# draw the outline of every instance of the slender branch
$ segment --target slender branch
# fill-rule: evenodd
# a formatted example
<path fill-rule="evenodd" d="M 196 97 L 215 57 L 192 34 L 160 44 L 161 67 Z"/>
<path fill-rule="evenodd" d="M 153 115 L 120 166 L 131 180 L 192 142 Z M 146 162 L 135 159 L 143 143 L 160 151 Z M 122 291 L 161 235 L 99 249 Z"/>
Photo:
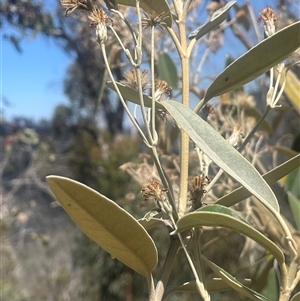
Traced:
<path fill-rule="evenodd" d="M 155 300 L 161 300 L 163 296 L 169 279 L 174 262 L 177 254 L 180 243 L 179 239 L 176 237 L 170 237 L 171 240 L 168 252 L 165 261 L 160 279 L 158 282 L 156 287 Z"/>
<path fill-rule="evenodd" d="M 182 11 L 181 7 L 179 6 L 182 4 L 182 0 L 173 0 L 173 3 L 177 16 L 181 15 Z"/>
<path fill-rule="evenodd" d="M 156 131 L 155 116 L 156 113 L 155 108 L 156 99 L 155 98 L 155 77 L 154 72 L 155 68 L 154 63 L 154 45 L 155 39 L 154 41 L 155 33 L 155 28 L 153 25 L 151 28 L 151 74 L 152 94 L 152 101 L 151 114 L 152 112 L 151 120 L 152 124 L 151 125 L 153 141 L 153 145 L 157 145 L 158 140 L 158 136 Z"/>
<path fill-rule="evenodd" d="M 149 295 L 149 301 L 155 301 L 157 300 L 155 296 L 155 293 L 154 282 L 152 274 L 150 274 L 147 278 L 148 287 Z"/>
<path fill-rule="evenodd" d="M 196 251 L 196 261 L 197 269 L 199 276 L 200 281 L 202 282 L 205 289 L 206 289 L 206 277 L 204 273 L 204 268 L 203 264 L 201 247 L 200 243 L 200 239 L 201 231 L 199 228 L 195 228 L 195 233 Z"/>
<path fill-rule="evenodd" d="M 179 40 L 174 31 L 172 28 L 167 27 L 167 30 L 171 37 L 177 49 L 178 53 L 183 53 L 184 51 L 181 45 Z"/>
<path fill-rule="evenodd" d="M 128 28 L 132 35 L 133 39 L 136 45 L 137 43 L 137 38 L 130 24 L 124 16 L 119 10 L 111 9 L 111 11 L 119 16 L 124 22 Z"/>
<path fill-rule="evenodd" d="M 172 210 L 173 216 L 173 220 L 176 222 L 178 219 L 178 215 L 175 201 L 173 193 L 172 185 L 169 178 L 166 174 L 159 160 L 156 147 L 152 147 L 151 149 L 154 160 L 155 165 L 159 174 L 161 180 L 164 187 L 168 187 L 167 196 L 173 211 Z"/>
<path fill-rule="evenodd" d="M 184 7 L 182 13 L 182 19 L 186 20 L 190 5 L 191 4 L 193 0 L 187 0 L 185 4 L 184 3 Z"/>
<path fill-rule="evenodd" d="M 196 281 L 196 286 L 198 291 L 204 300 L 205 301 L 210 301 L 210 296 L 205 288 L 203 284 L 200 280 L 198 274 L 196 270 L 193 262 L 190 255 L 187 250 L 183 240 L 181 234 L 177 234 L 181 243 L 181 245 L 185 253 L 187 259 Z"/>
<path fill-rule="evenodd" d="M 238 149 L 239 152 L 241 152 L 245 147 L 250 140 L 254 135 L 265 119 L 269 112 L 270 112 L 271 108 L 272 107 L 268 106 L 267 107 L 264 113 L 260 118 L 259 120 L 248 135 L 241 145 Z"/>
<path fill-rule="evenodd" d="M 279 300 L 282 301 L 286 301 L 290 300 L 290 297 L 297 284 L 299 283 L 300 279 L 300 273 L 299 269 L 300 261 L 300 255 L 296 253 L 296 255 L 293 259 L 290 265 L 290 267 L 285 278 L 282 280 L 287 280 L 282 283 L 281 288 L 280 296 Z"/>
<path fill-rule="evenodd" d="M 137 66 L 136 65 L 136 64 L 133 59 L 128 49 L 126 49 L 119 36 L 113 27 L 114 26 L 109 26 L 110 30 L 111 29 L 118 41 L 120 46 L 121 46 L 128 59 L 133 67 Z"/>
<path fill-rule="evenodd" d="M 149 145 L 149 143 L 147 139 L 139 125 L 134 117 L 131 113 L 118 87 L 111 71 L 106 53 L 105 44 L 103 43 L 102 42 L 101 47 L 102 53 L 106 68 L 114 86 L 115 90 L 117 93 L 119 97 L 128 116 L 134 125 L 137 129 L 143 140 L 144 140 L 147 145 Z"/>
<path fill-rule="evenodd" d="M 188 175 L 189 149 L 189 136 L 181 129 L 180 161 L 180 179 L 179 212 L 179 216 L 184 216 L 187 206 Z M 187 107 L 189 107 L 189 58 L 187 55 L 186 26 L 185 28 L 186 16 L 181 14 L 179 17 L 179 31 L 180 41 L 183 51 L 178 54 L 180 54 L 182 71 L 182 104 Z"/>
<path fill-rule="evenodd" d="M 293 292 L 293 291 L 296 287 L 300 281 L 300 269 L 297 273 L 296 271 L 296 276 L 295 276 L 293 281 L 290 287 L 291 292 Z"/>
<path fill-rule="evenodd" d="M 153 144 L 153 139 L 146 114 L 146 109 L 144 104 L 143 93 L 141 76 L 141 72 L 140 68 L 142 60 L 142 36 L 143 38 L 142 27 L 141 17 L 140 6 L 140 0 L 136 0 L 136 5 L 138 20 L 138 31 L 139 35 L 138 38 L 138 42 L 136 46 L 137 58 L 137 63 L 135 68 L 136 72 L 138 88 L 139 98 L 141 106 L 142 117 L 145 125 L 147 134 L 150 144 L 151 148 Z"/>

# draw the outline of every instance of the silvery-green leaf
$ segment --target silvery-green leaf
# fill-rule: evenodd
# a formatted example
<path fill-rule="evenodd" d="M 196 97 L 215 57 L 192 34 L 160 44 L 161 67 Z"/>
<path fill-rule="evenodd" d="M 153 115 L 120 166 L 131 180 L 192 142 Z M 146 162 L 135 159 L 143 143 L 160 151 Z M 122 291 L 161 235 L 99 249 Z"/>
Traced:
<path fill-rule="evenodd" d="M 138 90 L 136 90 L 121 83 L 118 83 L 117 81 L 117 85 L 124 99 L 139 105 L 141 104 L 140 102 Z M 143 93 L 143 98 L 145 107 L 149 107 L 149 109 L 152 105 L 152 98 L 144 94 Z M 116 90 L 112 82 L 107 82 L 107 86 L 115 91 L 117 91 Z M 156 101 L 156 108 L 159 109 L 163 109 L 163 108 L 160 103 L 161 102 Z"/>
<path fill-rule="evenodd" d="M 216 27 L 226 19 L 228 15 L 229 9 L 234 5 L 236 1 L 230 1 L 223 7 L 214 12 L 210 21 L 204 25 L 192 31 L 188 37 L 191 40 L 195 38 L 197 40 L 201 38 L 203 36 L 208 33 Z"/>
<path fill-rule="evenodd" d="M 300 154 L 298 154 L 298 155 L 278 166 L 272 170 L 267 173 L 263 175 L 264 180 L 270 185 L 271 185 L 279 180 L 288 174 L 299 166 L 300 162 Z M 251 193 L 244 188 L 245 187 L 241 187 L 236 189 L 230 193 L 222 197 L 216 201 L 216 204 L 218 204 L 226 206 L 232 206 L 241 201 L 251 196 Z"/>
<path fill-rule="evenodd" d="M 199 147 L 202 151 L 222 169 L 238 181 L 250 192 L 255 196 L 268 208 L 272 207 L 274 209 L 279 213 L 279 206 L 276 198 L 273 192 L 269 186 L 251 163 L 247 160 L 204 120 L 191 110 L 180 103 L 170 100 L 160 102 L 174 119 L 176 122 Z"/>
<path fill-rule="evenodd" d="M 210 266 L 211 269 L 215 272 L 217 276 L 221 277 L 223 281 L 236 291 L 243 295 L 248 297 L 252 299 L 253 300 L 266 301 L 267 299 L 266 297 L 249 288 L 240 282 L 234 277 L 226 271 L 211 261 L 206 258 L 206 257 L 202 256 L 202 257 L 206 264 Z"/>
<path fill-rule="evenodd" d="M 262 246 L 272 254 L 277 260 L 281 265 L 285 259 L 283 254 L 281 250 L 270 240 L 264 235 L 257 230 L 247 222 L 235 212 L 229 208 L 223 206 L 217 205 L 209 205 L 199 209 L 196 211 L 187 214 L 180 218 L 177 223 L 177 229 L 170 234 L 177 234 L 196 227 L 208 226 L 223 227 L 230 229 L 246 236 L 254 240 Z"/>
<path fill-rule="evenodd" d="M 160 79 L 166 81 L 172 88 L 176 88 L 178 83 L 178 78 L 176 66 L 170 57 L 167 53 L 162 53 L 158 55 L 157 67 L 159 80 Z"/>
<path fill-rule="evenodd" d="M 204 99 L 204 103 L 208 101 L 213 97 L 217 96 L 237 88 L 251 81 L 270 69 L 278 63 L 282 61 L 298 48 L 300 47 L 300 41 L 299 37 L 300 27 L 300 21 L 298 21 L 282 29 L 264 40 L 252 48 L 236 60 L 217 76 L 207 90 Z"/>
<path fill-rule="evenodd" d="M 127 212 L 114 202 L 87 186 L 76 181 L 66 178 L 58 176 L 48 176 L 47 180 L 55 196 L 59 202 L 72 219 L 83 232 L 111 255 L 142 275 L 149 277 L 152 271 L 156 266 L 158 261 L 156 248 L 154 242 L 143 227 Z"/>

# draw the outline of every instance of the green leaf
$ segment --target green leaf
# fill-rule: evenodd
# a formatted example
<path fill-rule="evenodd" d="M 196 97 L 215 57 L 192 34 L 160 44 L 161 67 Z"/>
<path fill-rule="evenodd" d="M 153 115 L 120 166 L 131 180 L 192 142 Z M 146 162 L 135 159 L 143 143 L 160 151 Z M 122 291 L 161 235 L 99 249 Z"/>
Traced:
<path fill-rule="evenodd" d="M 298 160 L 295 165 L 295 169 L 297 166 L 298 168 L 294 170 L 287 175 L 287 179 L 285 185 L 285 189 L 288 191 L 292 192 L 296 197 L 300 198 L 300 184 L 299 186 L 300 178 L 300 154 L 296 157 L 298 157 Z"/>
<path fill-rule="evenodd" d="M 249 266 L 244 268 L 244 270 L 250 270 L 250 269 L 255 271 L 255 273 L 250 276 L 251 280 L 251 288 L 257 291 L 262 292 L 263 288 L 267 285 L 267 277 L 271 268 L 274 266 L 274 257 L 270 254 L 265 255 L 267 256 L 262 257 L 259 261 L 254 263 L 249 267 Z"/>
<path fill-rule="evenodd" d="M 270 69 L 278 63 L 282 61 L 300 46 L 300 39 L 298 37 L 300 29 L 300 20 L 286 27 L 267 38 L 255 46 L 231 64 L 222 72 L 214 80 L 207 90 L 204 99 L 204 104 L 212 98 L 239 87 L 249 82 Z"/>
<path fill-rule="evenodd" d="M 234 211 L 231 209 L 224 206 L 212 204 L 213 205 L 210 205 L 204 206 L 196 210 L 195 212 L 212 212 L 224 214 L 230 216 L 243 222 L 246 223 L 251 226 L 251 224 L 237 213 L 238 212 Z"/>
<path fill-rule="evenodd" d="M 101 194 L 85 185 L 67 178 L 56 176 L 48 176 L 47 180 L 55 196 L 62 206 L 72 219 L 83 232 L 111 255 L 142 275 L 148 277 L 156 266 L 158 261 L 156 248 L 154 242 L 142 226 L 127 212 L 115 203 Z"/>
<path fill-rule="evenodd" d="M 279 213 L 279 206 L 276 198 L 273 192 L 255 168 L 234 148 L 218 133 L 195 113 L 191 110 L 180 103 L 173 101 L 162 101 L 161 103 L 171 115 L 177 123 L 199 147 L 204 153 L 225 171 L 239 182 L 249 191 L 255 196 L 268 208 L 272 207 L 274 209 Z"/>
<path fill-rule="evenodd" d="M 140 5 L 144 10 L 150 14 L 154 12 L 158 15 L 162 13 L 166 13 L 166 18 L 162 21 L 166 23 L 168 27 L 172 27 L 172 17 L 170 8 L 167 1 L 165 0 L 140 0 Z M 136 0 L 118 0 L 117 2 L 120 4 L 130 6 L 136 6 Z"/>
<path fill-rule="evenodd" d="M 175 65 L 170 57 L 167 53 L 160 53 L 158 57 L 157 65 L 158 75 L 159 79 L 166 81 L 173 88 L 177 88 L 178 80 L 177 70 Z"/>
<path fill-rule="evenodd" d="M 192 31 L 188 37 L 190 40 L 194 39 L 198 40 L 203 36 L 208 33 L 216 27 L 226 19 L 228 15 L 229 11 L 229 9 L 237 2 L 235 1 L 230 1 L 223 7 L 214 12 L 210 21 L 204 25 Z"/>
<path fill-rule="evenodd" d="M 298 114 L 300 114 L 300 104 L 299 91 L 300 81 L 296 74 L 294 72 L 290 70 L 286 75 L 286 81 L 284 89 L 284 93 L 287 97 L 290 102 L 291 103 Z M 280 77 L 280 85 L 282 85 L 284 80 L 284 77 Z"/>
<path fill-rule="evenodd" d="M 297 293 L 292 297 L 290 301 L 300 301 L 300 292 Z"/>
<path fill-rule="evenodd" d="M 278 280 L 277 280 L 278 278 L 276 274 L 276 272 L 274 268 L 272 268 L 269 272 L 267 278 L 267 285 L 265 289 L 264 288 L 263 293 L 267 296 L 268 300 L 279 300 L 279 295 Z"/>
<path fill-rule="evenodd" d="M 185 282 L 184 284 L 177 287 L 172 288 L 166 291 L 164 299 L 166 299 L 171 295 L 175 293 L 195 293 L 199 294 L 199 292 L 195 281 Z M 206 279 L 206 289 L 210 292 L 217 292 L 226 291 L 231 289 L 231 287 L 227 284 L 220 278 L 215 278 L 211 279 Z M 250 285 L 251 283 L 252 282 L 248 279 L 239 279 L 239 281 L 245 285 Z"/>
<path fill-rule="evenodd" d="M 138 90 L 136 90 L 121 83 L 117 83 L 117 85 L 124 99 L 134 103 L 140 105 L 140 102 Z M 145 106 L 150 108 L 152 105 L 152 98 L 144 94 L 143 97 Z M 116 91 L 114 86 L 112 82 L 107 82 L 107 86 L 115 91 Z M 163 106 L 159 103 L 161 102 L 156 101 L 156 108 L 159 109 L 163 109 Z"/>
<path fill-rule="evenodd" d="M 280 165 L 267 173 L 263 175 L 264 180 L 270 185 L 276 182 L 282 178 L 293 170 L 297 168 L 299 165 L 300 154 L 298 154 L 298 155 Z M 229 207 L 234 205 L 243 200 L 251 196 L 251 194 L 248 190 L 243 187 L 241 187 L 236 189 L 232 192 L 226 195 L 215 202 L 215 204 L 217 204 Z"/>
<path fill-rule="evenodd" d="M 228 208 L 223 206 L 217 205 L 209 205 L 199 209 L 195 212 L 189 213 L 180 218 L 177 223 L 177 229 L 171 233 L 172 235 L 186 231 L 191 229 L 194 227 L 211 226 L 215 226 L 224 227 L 230 229 L 246 236 L 252 239 L 258 243 L 271 253 L 277 260 L 281 265 L 284 261 L 284 256 L 281 250 L 274 243 L 261 233 L 254 228 L 235 212 Z"/>
<path fill-rule="evenodd" d="M 267 300 L 267 298 L 266 297 L 247 287 L 236 279 L 236 278 L 231 275 L 226 271 L 206 258 L 206 257 L 202 256 L 203 259 L 206 263 L 216 274 L 217 275 L 222 278 L 223 281 L 236 291 L 243 295 L 248 297 L 252 299 L 253 300 Z"/>
<path fill-rule="evenodd" d="M 275 145 L 273 149 L 278 152 L 288 157 L 289 158 L 295 157 L 298 153 L 298 152 L 288 147 L 287 147 L 280 145 Z"/>
<path fill-rule="evenodd" d="M 289 192 L 288 193 L 288 199 L 291 209 L 292 212 L 297 226 L 297 228 L 300 232 L 300 199 L 296 197 L 296 196 Z"/>

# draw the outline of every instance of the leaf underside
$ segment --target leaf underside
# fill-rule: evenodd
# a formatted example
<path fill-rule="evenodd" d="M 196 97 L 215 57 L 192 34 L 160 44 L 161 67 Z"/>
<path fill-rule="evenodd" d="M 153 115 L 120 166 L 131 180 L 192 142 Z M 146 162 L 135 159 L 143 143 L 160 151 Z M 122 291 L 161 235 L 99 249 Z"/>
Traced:
<path fill-rule="evenodd" d="M 143 227 L 128 213 L 114 202 L 87 186 L 76 181 L 67 178 L 56 176 L 48 176 L 47 180 L 55 196 L 62 206 L 72 219 L 83 232 L 100 246 L 113 256 L 131 268 L 144 276 L 148 277 L 157 264 L 157 251 L 154 242 Z"/>

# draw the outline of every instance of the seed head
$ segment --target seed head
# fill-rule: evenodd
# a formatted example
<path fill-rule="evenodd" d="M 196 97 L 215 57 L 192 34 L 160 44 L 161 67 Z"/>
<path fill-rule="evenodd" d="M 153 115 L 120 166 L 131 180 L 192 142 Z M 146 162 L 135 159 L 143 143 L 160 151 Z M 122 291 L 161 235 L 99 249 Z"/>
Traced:
<path fill-rule="evenodd" d="M 92 26 L 96 27 L 96 37 L 99 44 L 104 43 L 106 42 L 107 38 L 107 26 L 112 25 L 113 25 L 113 22 L 111 18 L 107 15 L 103 9 L 97 9 L 97 8 L 92 10 L 92 11 L 88 16 L 91 21 L 90 26 Z"/>
<path fill-rule="evenodd" d="M 274 34 L 275 32 L 275 26 L 274 22 L 278 19 L 277 18 L 274 11 L 271 7 L 268 6 L 268 7 L 260 11 L 260 16 L 258 19 L 259 24 L 262 20 L 264 23 L 264 27 L 266 36 L 268 37 Z"/>
<path fill-rule="evenodd" d="M 144 29 L 145 29 L 149 27 L 158 27 L 161 29 L 163 29 L 163 27 L 167 26 L 166 22 L 163 20 L 167 18 L 167 14 L 164 12 L 161 13 L 157 15 L 153 10 L 152 14 L 145 12 L 144 11 L 145 18 L 142 19 L 142 25 Z"/>
<path fill-rule="evenodd" d="M 161 201 L 165 200 L 165 194 L 168 190 L 166 188 L 160 189 L 159 184 L 159 182 L 155 180 L 151 180 L 146 186 L 142 188 L 141 192 L 142 196 L 146 201 L 149 200 Z"/>
<path fill-rule="evenodd" d="M 159 100 L 161 98 L 162 94 L 166 93 L 168 96 L 169 98 L 171 95 L 171 91 L 172 89 L 170 85 L 165 81 L 158 79 L 156 79 L 155 84 L 155 94 L 154 96 L 155 100 Z"/>
<path fill-rule="evenodd" d="M 235 125 L 232 133 L 228 140 L 229 144 L 231 144 L 234 148 L 238 148 L 242 143 L 244 136 L 243 131 L 243 127 L 242 129 L 241 125 L 237 124 L 238 125 Z"/>
<path fill-rule="evenodd" d="M 121 83 L 136 90 L 138 89 L 138 83 L 137 81 L 136 70 L 133 68 L 130 69 L 124 72 L 124 80 L 121 80 Z M 148 71 L 146 70 L 142 70 L 141 73 L 141 79 L 142 89 L 143 91 L 147 89 L 148 87 Z"/>
<path fill-rule="evenodd" d="M 85 0 L 60 0 L 62 6 L 66 9 L 65 16 L 68 16 L 74 11 L 78 8 L 79 9 L 85 10 L 89 10 L 90 6 L 90 4 Z"/>
<path fill-rule="evenodd" d="M 192 211 L 193 211 L 201 207 L 202 207 L 202 201 L 204 193 L 206 193 L 206 191 L 204 188 L 206 185 L 210 183 L 210 179 L 206 176 L 202 174 L 195 176 L 191 179 L 189 187 L 190 187 L 191 200 L 192 204 Z"/>

